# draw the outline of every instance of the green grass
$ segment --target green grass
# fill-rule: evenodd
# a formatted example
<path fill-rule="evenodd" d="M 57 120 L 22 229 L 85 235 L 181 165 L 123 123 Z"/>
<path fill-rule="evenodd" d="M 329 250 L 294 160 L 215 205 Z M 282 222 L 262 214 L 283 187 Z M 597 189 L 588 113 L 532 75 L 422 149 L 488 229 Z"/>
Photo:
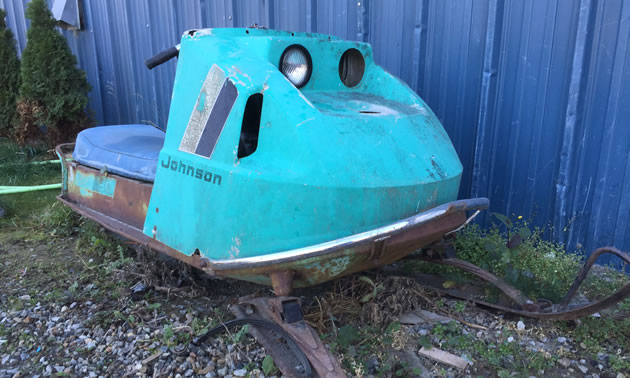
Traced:
<path fill-rule="evenodd" d="M 476 225 L 466 228 L 459 233 L 456 240 L 456 246 L 459 257 L 494 273 L 521 290 L 526 295 L 532 298 L 544 298 L 556 302 L 560 301 L 568 290 L 581 266 L 582 256 L 571 253 L 567 253 L 562 245 L 543 239 L 543 232 L 539 229 L 530 231 L 526 222 L 519 222 L 506 232 L 501 232 L 498 226 L 485 231 Z M 508 240 L 513 239 L 515 234 L 522 238 L 520 245 L 511 248 L 507 247 Z"/>
<path fill-rule="evenodd" d="M 557 303 L 562 300 L 582 266 L 584 258 L 582 254 L 567 252 L 563 245 L 544 239 L 543 230 L 536 228 L 531 230 L 527 222 L 518 220 L 506 228 L 495 225 L 488 229 L 483 229 L 477 225 L 471 225 L 458 232 L 455 242 L 458 257 L 474 264 L 502 278 L 532 299 L 547 299 Z M 600 298 L 608 295 L 628 282 L 628 276 L 612 268 L 597 266 L 583 283 L 581 291 L 590 298 Z M 432 274 L 438 274 L 449 280 L 459 284 L 469 280 L 479 280 L 474 277 L 458 269 L 427 262 L 411 261 L 406 263 L 406 271 L 421 271 Z M 499 293 L 493 288 L 489 288 L 487 293 L 490 300 Z M 517 241 L 508 247 L 508 240 Z"/>
<path fill-rule="evenodd" d="M 20 148 L 15 144 L 4 139 L 0 139 L 0 186 L 26 186 L 59 183 L 61 179 L 60 166 L 56 164 L 33 165 L 27 163 L 36 161 L 56 159 L 56 157 L 52 151 L 43 150 L 31 147 Z M 0 207 L 6 211 L 4 217 L 0 218 L 0 227 L 12 226 L 18 228 L 27 219 L 38 215 L 39 211 L 54 202 L 55 197 L 59 194 L 59 190 L 45 190 L 41 191 L 15 194 L 0 195 Z"/>

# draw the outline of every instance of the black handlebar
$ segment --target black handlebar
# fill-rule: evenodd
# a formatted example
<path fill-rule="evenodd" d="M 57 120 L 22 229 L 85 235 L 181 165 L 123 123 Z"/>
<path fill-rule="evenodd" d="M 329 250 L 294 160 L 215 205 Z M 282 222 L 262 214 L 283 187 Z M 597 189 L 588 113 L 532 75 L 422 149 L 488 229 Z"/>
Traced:
<path fill-rule="evenodd" d="M 178 56 L 179 52 L 179 45 L 176 45 L 160 52 L 154 56 L 144 61 L 148 69 L 153 69 L 153 68 L 166 62 L 173 58 Z"/>

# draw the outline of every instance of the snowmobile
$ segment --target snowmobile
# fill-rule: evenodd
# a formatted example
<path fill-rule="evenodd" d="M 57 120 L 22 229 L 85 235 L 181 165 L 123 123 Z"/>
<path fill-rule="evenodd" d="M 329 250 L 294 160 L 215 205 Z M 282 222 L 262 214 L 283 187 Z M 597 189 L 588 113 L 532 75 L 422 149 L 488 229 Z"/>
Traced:
<path fill-rule="evenodd" d="M 288 295 L 293 288 L 311 286 L 349 274 L 389 264 L 439 240 L 466 222 L 468 212 L 488 208 L 487 198 L 456 200 L 463 168 L 447 133 L 434 113 L 412 89 L 375 63 L 370 45 L 321 34 L 289 32 L 255 28 L 187 30 L 179 44 L 146 61 L 150 69 L 177 56 L 178 61 L 166 131 L 144 124 L 93 127 L 80 132 L 74 144 L 60 145 L 57 150 L 63 162 L 63 185 L 59 200 L 81 214 L 134 241 L 192 265 L 212 275 L 272 285 L 276 295 Z"/>

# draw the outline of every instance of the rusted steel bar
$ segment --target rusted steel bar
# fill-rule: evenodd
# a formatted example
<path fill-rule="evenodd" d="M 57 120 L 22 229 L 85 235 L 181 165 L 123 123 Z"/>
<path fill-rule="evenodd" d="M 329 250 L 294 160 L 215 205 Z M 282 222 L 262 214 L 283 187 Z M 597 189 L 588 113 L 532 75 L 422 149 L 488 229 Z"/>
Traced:
<path fill-rule="evenodd" d="M 540 308 L 535 303 L 521 293 L 521 291 L 515 288 L 500 278 L 489 272 L 473 264 L 457 258 L 437 259 L 426 257 L 420 259 L 427 261 L 455 267 L 461 269 L 478 277 L 490 283 L 498 288 L 521 308 L 528 311 L 536 311 Z"/>
<path fill-rule="evenodd" d="M 424 282 L 423 285 L 430 288 L 447 295 L 461 299 L 470 301 L 480 305 L 496 309 L 505 312 L 525 317 L 550 320 L 573 320 L 599 312 L 630 296 L 630 283 L 617 291 L 614 296 L 610 296 L 597 302 L 582 306 L 576 307 L 569 306 L 567 309 L 561 309 L 559 305 L 553 305 L 539 312 L 526 311 L 484 301 L 472 296 L 466 295 L 466 293 L 458 290 L 446 289 L 442 288 L 437 285 L 428 285 Z"/>
<path fill-rule="evenodd" d="M 609 296 L 598 301 L 582 305 L 571 306 L 569 303 L 599 256 L 606 253 L 611 253 L 619 257 L 626 262 L 630 264 L 630 256 L 612 247 L 604 247 L 596 250 L 588 259 L 561 304 L 552 304 L 542 308 L 525 297 L 520 291 L 494 275 L 471 263 L 455 258 L 439 258 L 439 256 L 413 255 L 411 258 L 453 266 L 475 275 L 492 284 L 501 290 L 511 299 L 518 304 L 525 303 L 520 309 L 487 302 L 479 299 L 476 295 L 470 294 L 458 289 L 446 289 L 441 286 L 442 279 L 436 276 L 422 275 L 421 284 L 445 294 L 458 298 L 468 300 L 481 305 L 522 316 L 534 318 L 556 320 L 573 320 L 599 312 L 617 303 L 630 296 L 630 282 Z"/>
<path fill-rule="evenodd" d="M 68 181 L 67 172 L 66 161 L 71 159 L 72 151 L 74 147 L 74 143 L 67 143 L 61 144 L 56 146 L 55 151 L 61 162 L 62 178 L 62 194 L 66 194 L 68 187 Z"/>
<path fill-rule="evenodd" d="M 591 268 L 599 257 L 604 254 L 609 253 L 615 255 L 630 265 L 630 256 L 627 254 L 613 247 L 600 247 L 592 253 L 589 257 L 573 283 L 565 297 L 561 303 L 560 306 L 566 307 L 577 292 L 578 289 L 583 281 L 587 276 Z M 617 292 L 607 298 L 613 301 L 619 297 L 621 297 L 611 304 L 611 305 L 623 299 L 620 295 L 615 295 L 619 292 Z"/>

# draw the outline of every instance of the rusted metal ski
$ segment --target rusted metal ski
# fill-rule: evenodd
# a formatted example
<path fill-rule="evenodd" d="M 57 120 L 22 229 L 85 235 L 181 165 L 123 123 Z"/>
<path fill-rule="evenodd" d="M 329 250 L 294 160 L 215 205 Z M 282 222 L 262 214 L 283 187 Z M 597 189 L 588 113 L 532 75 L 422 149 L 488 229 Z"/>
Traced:
<path fill-rule="evenodd" d="M 339 363 L 323 344 L 316 331 L 309 326 L 304 320 L 300 302 L 298 298 L 292 297 L 260 297 L 256 298 L 241 298 L 238 304 L 231 307 L 231 311 L 239 318 L 246 317 L 244 306 L 251 306 L 255 309 L 254 316 L 273 321 L 281 327 L 292 336 L 310 362 L 318 377 L 329 378 L 346 376 Z M 272 355 L 276 364 L 286 377 L 299 377 L 290 356 L 284 353 L 284 347 L 275 340 L 273 336 L 261 329 L 254 327 L 248 332 Z"/>
<path fill-rule="evenodd" d="M 447 289 L 442 286 L 442 280 L 433 276 L 423 275 L 420 283 L 440 292 L 454 297 L 471 301 L 481 305 L 526 317 L 557 320 L 573 320 L 599 312 L 617 303 L 630 296 L 630 282 L 609 296 L 598 301 L 585 304 L 570 304 L 590 270 L 600 256 L 608 253 L 617 256 L 630 265 L 630 255 L 612 247 L 602 247 L 593 252 L 587 260 L 563 300 L 558 305 L 546 300 L 540 300 L 536 303 L 527 298 L 517 289 L 493 274 L 475 265 L 455 257 L 454 248 L 450 242 L 440 242 L 425 249 L 419 254 L 411 255 L 409 259 L 416 259 L 444 265 L 452 266 L 474 275 L 493 285 L 499 289 L 514 303 L 513 307 L 488 302 L 480 299 L 476 296 L 456 288 Z"/>

